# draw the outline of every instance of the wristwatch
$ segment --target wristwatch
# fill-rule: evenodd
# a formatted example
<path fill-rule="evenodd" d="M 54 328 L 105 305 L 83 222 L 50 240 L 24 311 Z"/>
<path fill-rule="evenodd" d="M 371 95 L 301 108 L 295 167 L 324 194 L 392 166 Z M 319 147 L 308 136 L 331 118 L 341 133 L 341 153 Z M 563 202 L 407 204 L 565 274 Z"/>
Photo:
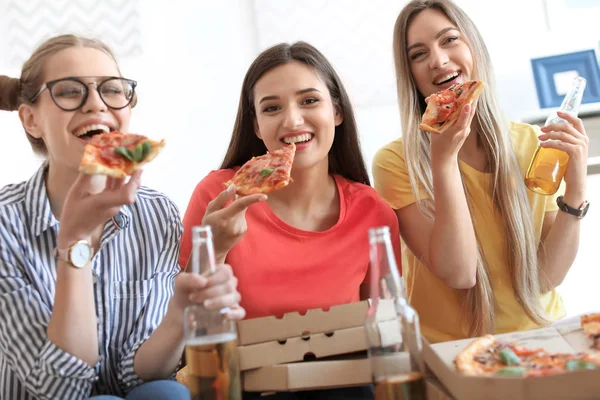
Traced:
<path fill-rule="evenodd" d="M 68 263 L 77 268 L 82 268 L 90 262 L 93 256 L 93 249 L 91 245 L 87 240 L 81 240 L 76 242 L 67 249 L 56 249 L 55 253 L 58 260 L 61 260 Z"/>
<path fill-rule="evenodd" d="M 574 208 L 566 204 L 563 199 L 563 196 L 559 196 L 556 201 L 559 208 L 562 211 L 573 215 L 579 219 L 581 219 L 587 214 L 590 204 L 588 201 L 584 201 L 579 208 Z"/>

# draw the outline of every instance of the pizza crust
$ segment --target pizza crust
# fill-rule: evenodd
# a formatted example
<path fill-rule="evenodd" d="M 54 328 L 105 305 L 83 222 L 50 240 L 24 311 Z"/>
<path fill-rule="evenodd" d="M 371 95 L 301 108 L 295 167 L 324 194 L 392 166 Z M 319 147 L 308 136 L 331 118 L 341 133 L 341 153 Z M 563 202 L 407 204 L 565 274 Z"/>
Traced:
<path fill-rule="evenodd" d="M 461 353 L 459 353 L 455 360 L 457 370 L 468 375 L 481 375 L 486 373 L 483 369 L 474 359 L 475 356 L 495 346 L 497 342 L 496 338 L 491 335 L 486 335 L 479 338 L 470 343 Z"/>
<path fill-rule="evenodd" d="M 581 325 L 584 331 L 592 340 L 592 348 L 600 351 L 600 313 L 581 315 Z"/>

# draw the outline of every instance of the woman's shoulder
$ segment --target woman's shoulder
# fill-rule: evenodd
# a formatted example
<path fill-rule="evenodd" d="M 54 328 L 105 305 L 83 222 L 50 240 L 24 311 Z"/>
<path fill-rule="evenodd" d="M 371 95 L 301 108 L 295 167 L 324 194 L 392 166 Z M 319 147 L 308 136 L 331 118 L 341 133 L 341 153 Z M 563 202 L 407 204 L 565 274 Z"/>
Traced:
<path fill-rule="evenodd" d="M 532 125 L 521 122 L 510 121 L 509 126 L 513 150 L 522 168 L 526 168 L 531 158 L 539 143 L 538 136 L 542 133 L 537 125 Z"/>
<path fill-rule="evenodd" d="M 398 138 L 383 146 L 376 152 L 374 158 L 374 162 L 386 160 L 390 158 L 394 158 L 398 157 L 404 159 L 404 146 L 402 138 Z"/>
<path fill-rule="evenodd" d="M 213 170 L 208 173 L 198 184 L 198 186 L 207 189 L 211 189 L 218 188 L 218 192 L 219 192 L 225 189 L 224 184 L 228 181 L 232 179 L 235 174 L 236 170 L 234 167 L 229 169 L 225 169 Z"/>
<path fill-rule="evenodd" d="M 381 197 L 373 187 L 362 183 L 351 181 L 341 176 L 336 175 L 336 179 L 343 193 L 346 200 L 347 206 L 352 207 L 357 206 L 364 210 L 365 210 L 369 207 L 376 209 L 392 210 L 386 202 Z"/>

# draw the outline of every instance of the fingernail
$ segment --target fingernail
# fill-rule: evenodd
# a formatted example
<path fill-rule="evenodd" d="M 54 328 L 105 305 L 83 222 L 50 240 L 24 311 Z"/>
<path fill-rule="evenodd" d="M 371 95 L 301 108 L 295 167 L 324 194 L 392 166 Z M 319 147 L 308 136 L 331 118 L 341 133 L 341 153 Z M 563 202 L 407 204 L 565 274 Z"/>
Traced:
<path fill-rule="evenodd" d="M 207 308 L 211 307 L 214 303 L 214 301 L 209 299 L 208 299 L 203 302 L 203 306 Z"/>
<path fill-rule="evenodd" d="M 235 188 L 236 189 L 234 184 L 231 184 L 227 189 L 228 192 L 231 193 L 235 192 Z"/>
<path fill-rule="evenodd" d="M 269 198 L 265 195 L 263 197 L 262 195 L 259 199 L 259 201 L 265 201 Z"/>

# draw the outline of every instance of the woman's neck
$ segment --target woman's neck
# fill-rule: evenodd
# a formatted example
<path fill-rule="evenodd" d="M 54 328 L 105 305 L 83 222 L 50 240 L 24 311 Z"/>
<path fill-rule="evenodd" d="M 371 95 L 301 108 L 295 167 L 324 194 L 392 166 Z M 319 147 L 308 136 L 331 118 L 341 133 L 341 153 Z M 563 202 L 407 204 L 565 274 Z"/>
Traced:
<path fill-rule="evenodd" d="M 486 153 L 479 132 L 475 129 L 473 122 L 470 132 L 462 146 L 459 152 L 459 159 L 469 165 L 473 168 L 481 172 L 488 172 L 488 162 Z"/>
<path fill-rule="evenodd" d="M 278 191 L 269 194 L 269 198 L 278 203 L 285 203 L 290 207 L 296 209 L 301 212 L 304 211 L 308 212 L 314 203 L 319 203 L 325 198 L 331 197 L 328 194 L 335 185 L 334 179 L 328 174 L 328 163 L 321 163 L 321 165 L 306 169 L 300 170 L 292 170 L 292 182 L 286 187 Z"/>
<path fill-rule="evenodd" d="M 339 218 L 340 205 L 338 192 L 334 177 L 329 175 L 327 162 L 322 165 L 304 170 L 295 170 L 292 174 L 293 182 L 286 187 L 270 194 L 267 203 L 273 212 L 284 222 L 299 229 L 310 231 L 323 231 L 328 229 L 336 223 Z"/>

